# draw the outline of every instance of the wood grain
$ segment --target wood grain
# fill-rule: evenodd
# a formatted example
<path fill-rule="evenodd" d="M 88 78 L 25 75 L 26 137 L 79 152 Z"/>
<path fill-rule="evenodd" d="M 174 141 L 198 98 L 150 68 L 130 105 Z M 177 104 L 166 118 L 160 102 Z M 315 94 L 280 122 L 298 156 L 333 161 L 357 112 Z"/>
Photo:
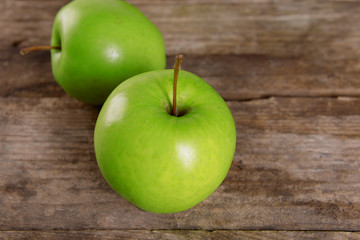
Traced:
<path fill-rule="evenodd" d="M 8 231 L 0 232 L 0 239 L 40 239 L 63 240 L 82 239 L 86 240 L 107 239 L 124 239 L 151 240 L 155 239 L 172 240 L 190 239 L 195 240 L 209 239 L 224 240 L 241 239 L 245 240 L 249 239 L 254 240 L 267 240 L 271 239 L 282 240 L 291 240 L 295 239 L 310 240 L 317 240 L 321 239 L 332 240 L 355 240 L 360 239 L 360 234 L 352 232 L 319 232 L 279 231 L 237 231 L 219 230 L 215 231 L 191 230 L 182 230 L 178 231 L 160 230 L 155 231 L 141 230 L 86 230 L 84 231 Z"/>
<path fill-rule="evenodd" d="M 227 100 L 244 100 L 276 96 L 313 97 L 360 96 L 360 59 L 346 60 L 334 60 L 330 59 L 321 61 L 315 58 L 311 61 L 295 58 L 237 55 L 208 55 L 204 56 L 186 55 L 183 64 L 183 69 L 197 74 L 211 85 Z M 49 53 L 39 52 L 24 57 L 19 55 L 16 50 L 11 50 L 10 58 L 0 65 L 0 77 L 1 81 L 0 96 L 5 97 L 29 97 L 33 98 L 46 97 L 63 97 L 67 95 L 54 80 L 51 71 L 50 57 Z M 168 68 L 172 68 L 175 56 L 167 56 Z"/>
<path fill-rule="evenodd" d="M 93 131 L 99 108 L 81 103 L 67 96 L 52 78 L 49 52 L 37 52 L 22 58 L 17 52 L 20 47 L 49 43 L 53 20 L 58 10 L 70 0 L 2 0 L 0 6 L 0 239 L 225 239 L 360 239 L 360 212 L 360 24 L 360 1 L 352 0 L 316 1 L 254 0 L 129 0 L 152 20 L 163 33 L 167 50 L 167 67 L 172 68 L 174 56 L 180 52 L 185 54 L 183 68 L 202 77 L 226 99 L 235 119 L 238 133 L 236 153 L 229 174 L 221 186 L 207 199 L 190 210 L 181 213 L 161 215 L 141 211 L 116 194 L 103 179 L 97 166 L 93 148 Z"/>
<path fill-rule="evenodd" d="M 184 1 L 158 0 L 154 1 L 134 0 L 130 2 L 146 14 L 162 30 L 166 43 L 169 69 L 173 64 L 173 56 L 180 52 L 185 54 L 184 68 L 202 77 L 208 82 L 227 100 L 238 100 L 260 98 L 272 96 L 323 96 L 360 96 L 360 26 L 353 23 L 360 22 L 360 1 L 272 1 L 268 0 L 252 1 L 229 0 L 221 1 L 188 0 Z M 0 75 L 1 83 L 0 96 L 29 97 L 62 97 L 66 95 L 55 82 L 51 73 L 50 57 L 48 53 L 35 53 L 22 58 L 18 53 L 18 48 L 39 44 L 47 44 L 50 40 L 52 22 L 57 12 L 68 0 L 49 1 L 41 0 L 32 1 L 6 0 L 0 3 L 0 28 L 3 32 L 0 36 Z"/>
<path fill-rule="evenodd" d="M 219 230 L 224 229 L 247 230 L 341 230 L 352 231 L 360 229 L 360 185 L 359 150 L 360 136 L 360 98 L 273 98 L 244 102 L 228 102 L 236 122 L 238 136 L 236 154 L 229 174 L 219 189 L 202 203 L 191 209 L 181 213 L 161 215 L 144 212 L 130 204 L 115 193 L 104 181 L 98 169 L 93 150 L 93 129 L 99 109 L 76 101 L 70 98 L 59 99 L 55 98 L 29 99 L 17 98 L 0 98 L 0 150 L 0 230 L 38 230 L 61 229 L 65 230 L 106 229 L 110 230 L 147 229 L 188 229 Z"/>
<path fill-rule="evenodd" d="M 141 0 L 128 1 L 136 6 L 156 24 L 164 35 L 168 54 L 174 55 L 180 52 L 187 54 L 254 54 L 287 57 L 294 57 L 305 56 L 309 59 L 314 58 L 324 59 L 331 58 L 345 59 L 358 58 L 360 54 L 359 46 L 360 38 L 359 24 L 353 24 L 360 21 L 360 2 L 343 0 L 337 1 L 291 1 L 283 0 L 279 1 L 263 0 L 254 1 L 232 0 L 221 1 L 217 0 L 188 0 L 184 1 L 162 0 L 151 1 Z M 56 13 L 68 0 L 49 1 L 43 0 L 30 1 L 14 0 L 3 0 L 0 5 L 1 12 L 0 25 L 2 32 L 0 36 L 0 49 L 11 47 L 48 44 L 50 38 L 52 22 Z"/>

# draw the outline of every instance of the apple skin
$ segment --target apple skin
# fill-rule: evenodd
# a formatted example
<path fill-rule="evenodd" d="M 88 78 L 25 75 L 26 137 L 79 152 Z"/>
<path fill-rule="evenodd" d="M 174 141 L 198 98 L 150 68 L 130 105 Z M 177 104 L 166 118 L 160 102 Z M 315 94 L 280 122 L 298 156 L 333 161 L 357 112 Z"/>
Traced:
<path fill-rule="evenodd" d="M 111 94 L 104 104 L 99 114 L 95 128 L 94 139 L 95 151 L 98 164 L 103 176 L 113 189 L 126 199 L 143 210 L 158 213 L 171 213 L 187 210 L 208 197 L 223 181 L 230 167 L 234 154 L 236 143 L 236 130 L 232 115 L 227 105 L 218 93 L 202 79 L 191 73 L 184 71 L 179 71 L 177 98 L 179 112 L 185 115 L 176 117 L 169 114 L 172 104 L 174 70 L 161 70 L 141 74 L 133 77 L 119 85 Z"/>
<path fill-rule="evenodd" d="M 84 102 L 99 105 L 103 103 L 114 88 L 123 81 L 132 76 L 148 71 L 164 69 L 166 65 L 165 45 L 161 33 L 151 21 L 135 7 L 121 0 L 75 0 L 64 6 L 58 13 L 55 18 L 52 31 L 51 46 L 61 46 L 61 50 L 51 49 L 52 70 L 54 77 L 60 86 L 70 95 Z"/>

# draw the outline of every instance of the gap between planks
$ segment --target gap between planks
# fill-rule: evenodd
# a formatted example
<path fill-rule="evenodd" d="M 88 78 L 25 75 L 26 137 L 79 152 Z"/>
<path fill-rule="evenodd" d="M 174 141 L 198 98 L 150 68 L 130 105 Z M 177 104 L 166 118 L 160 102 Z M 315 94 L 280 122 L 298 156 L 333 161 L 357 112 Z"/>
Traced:
<path fill-rule="evenodd" d="M 239 99 L 228 97 L 223 97 L 223 99 L 227 102 L 248 102 L 262 100 L 266 100 L 274 98 L 314 98 L 314 99 L 318 98 L 322 98 L 326 99 L 326 98 L 342 100 L 348 100 L 353 99 L 360 98 L 360 93 L 358 94 L 353 94 L 355 95 L 350 94 L 348 95 L 344 94 L 340 95 L 325 94 L 315 95 L 295 95 L 297 94 L 291 95 L 280 95 L 282 94 L 267 95 L 255 97 L 245 98 L 237 98 Z"/>

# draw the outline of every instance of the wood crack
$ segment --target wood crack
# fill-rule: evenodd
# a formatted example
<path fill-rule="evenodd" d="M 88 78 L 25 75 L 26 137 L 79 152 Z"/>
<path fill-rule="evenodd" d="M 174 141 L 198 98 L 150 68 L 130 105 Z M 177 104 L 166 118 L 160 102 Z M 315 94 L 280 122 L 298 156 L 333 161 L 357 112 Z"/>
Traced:
<path fill-rule="evenodd" d="M 327 99 L 325 98 L 332 99 L 337 99 L 341 100 L 348 99 L 353 99 L 360 98 L 360 94 L 356 95 L 357 94 L 351 95 L 277 95 L 273 94 L 275 95 L 265 95 L 257 97 L 247 98 L 238 98 L 240 99 L 232 98 L 228 98 L 224 97 L 224 100 L 228 102 L 248 102 L 262 100 L 266 100 L 274 98 L 295 98 L 293 99 L 300 98 L 310 98 L 308 99 L 322 98 Z"/>

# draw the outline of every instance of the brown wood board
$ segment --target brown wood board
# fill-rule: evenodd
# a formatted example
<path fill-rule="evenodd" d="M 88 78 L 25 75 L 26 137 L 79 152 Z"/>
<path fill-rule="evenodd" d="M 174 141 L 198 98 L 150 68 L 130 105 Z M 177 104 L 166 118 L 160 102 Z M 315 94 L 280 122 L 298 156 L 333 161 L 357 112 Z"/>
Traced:
<path fill-rule="evenodd" d="M 298 239 L 307 240 L 316 240 L 320 239 L 333 240 L 356 240 L 360 239 L 360 234 L 352 232 L 316 232 L 310 231 L 306 232 L 290 231 L 237 231 L 219 230 L 215 231 L 193 230 L 179 230 L 175 231 L 163 230 L 156 230 L 152 231 L 146 230 L 85 230 L 83 231 L 6 231 L 0 232 L 0 239 L 40 239 L 63 240 L 68 240 L 79 239 L 90 240 L 105 239 L 109 240 L 114 239 L 122 239 L 153 240 L 157 239 L 168 240 L 183 240 L 190 239 L 195 240 L 210 239 L 208 240 L 226 239 L 230 240 L 235 239 L 242 239 L 263 240 L 267 239 L 286 240 Z"/>
<path fill-rule="evenodd" d="M 227 100 L 246 100 L 272 96 L 299 97 L 313 97 L 360 96 L 360 59 L 350 60 L 330 60 L 324 61 L 274 57 L 237 55 L 206 55 L 202 56 L 186 55 L 183 64 L 183 69 L 195 73 L 201 77 L 217 90 L 222 97 Z M 0 86 L 0 96 L 7 97 L 29 97 L 33 98 L 48 97 L 64 97 L 66 94 L 56 82 L 52 75 L 51 69 L 50 54 L 45 52 L 34 53 L 26 56 L 21 56 L 16 49 L 9 49 L 10 57 L 2 60 L 0 75 L 1 82 Z M 168 68 L 172 67 L 175 57 L 167 56 Z"/>
<path fill-rule="evenodd" d="M 180 51 L 186 54 L 196 54 L 200 55 L 215 54 L 255 54 L 286 57 L 300 57 L 323 59 L 332 58 L 347 59 L 358 58 L 360 51 L 358 44 L 360 40 L 359 24 L 354 24 L 360 21 L 360 1 L 339 0 L 335 1 L 290 1 L 284 0 L 278 1 L 264 0 L 252 1 L 230 0 L 223 1 L 217 0 L 188 0 L 184 1 L 162 0 L 151 1 L 141 0 L 128 1 L 136 6 L 156 24 L 164 35 L 168 54 L 175 55 Z M 57 12 L 68 0 L 49 1 L 45 0 L 3 0 L 1 3 L 0 28 L 3 32 L 0 36 L 0 49 L 12 46 L 23 46 L 43 44 L 48 44 L 50 40 L 52 22 Z"/>
<path fill-rule="evenodd" d="M 104 181 L 96 164 L 93 147 L 93 129 L 99 108 L 80 103 L 73 99 L 44 98 L 40 99 L 2 98 L 0 102 L 1 114 L 0 140 L 1 144 L 0 181 L 0 214 L 1 230 L 92 229 L 233 229 L 316 230 L 356 230 L 360 228 L 359 216 L 360 212 L 360 204 L 358 196 L 360 185 L 359 151 L 360 119 L 360 99 L 353 98 L 274 98 L 242 102 L 228 102 L 237 126 L 237 148 L 232 167 L 226 179 L 219 189 L 202 203 L 191 209 L 181 213 L 161 215 L 143 212 L 132 205 L 116 194 Z"/>
<path fill-rule="evenodd" d="M 234 117 L 237 128 L 237 144 L 236 153 L 229 173 L 222 185 L 206 200 L 188 211 L 180 213 L 161 215 L 143 212 L 116 194 L 103 179 L 96 163 L 93 146 L 93 130 L 100 108 L 81 103 L 69 97 L 56 83 L 51 72 L 50 53 L 36 52 L 23 57 L 18 54 L 19 48 L 35 45 L 44 45 L 50 42 L 52 22 L 57 12 L 68 0 L 2 0 L 0 7 L 0 239 L 316 239 L 360 239 L 360 167 L 360 0 L 315 1 L 229 0 L 129 0 L 157 25 L 163 34 L 167 52 L 167 68 L 171 68 L 176 53 L 185 53 L 183 68 L 200 76 L 218 91 L 227 102 Z"/>

